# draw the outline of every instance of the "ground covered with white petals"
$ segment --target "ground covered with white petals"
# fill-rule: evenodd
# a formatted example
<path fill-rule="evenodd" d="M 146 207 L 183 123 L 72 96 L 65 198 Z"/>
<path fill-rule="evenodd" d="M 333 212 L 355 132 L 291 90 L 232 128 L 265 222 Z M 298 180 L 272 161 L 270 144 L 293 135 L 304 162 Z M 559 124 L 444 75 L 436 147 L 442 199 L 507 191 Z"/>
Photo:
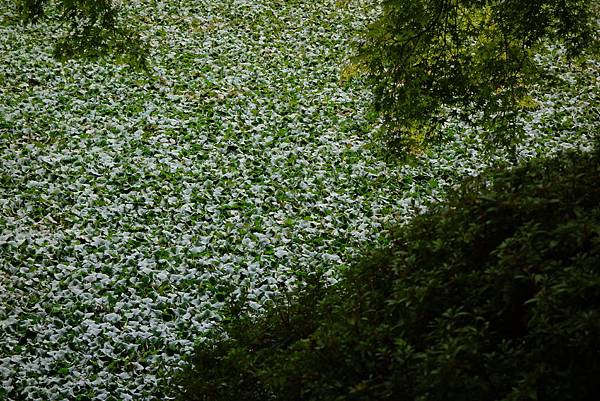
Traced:
<path fill-rule="evenodd" d="M 476 173 L 506 156 L 483 156 L 480 134 L 455 126 L 458 142 L 423 155 L 418 163 L 400 167 L 383 163 L 368 140 L 377 124 L 368 112 L 370 93 L 359 79 L 344 83 L 339 76 L 357 33 L 375 9 L 362 2 L 257 0 L 147 1 L 127 5 L 138 18 L 151 49 L 149 75 L 108 60 L 60 62 L 52 58 L 52 41 L 60 28 L 49 21 L 32 27 L 15 24 L 12 2 L 1 1 L 0 21 L 0 400 L 163 400 L 165 384 L 207 330 L 219 324 L 223 303 L 242 298 L 248 310 L 258 310 L 271 298 L 313 272 L 322 272 L 332 281 L 363 248 L 385 242 L 386 227 L 405 220 L 438 199 L 459 177 Z M 596 129 L 598 81 L 587 76 L 586 92 L 557 92 L 540 98 L 541 107 L 523 119 L 528 137 L 518 151 L 522 158 L 563 148 L 589 146 L 588 134 Z M 565 127 L 558 137 L 548 123 Z"/>

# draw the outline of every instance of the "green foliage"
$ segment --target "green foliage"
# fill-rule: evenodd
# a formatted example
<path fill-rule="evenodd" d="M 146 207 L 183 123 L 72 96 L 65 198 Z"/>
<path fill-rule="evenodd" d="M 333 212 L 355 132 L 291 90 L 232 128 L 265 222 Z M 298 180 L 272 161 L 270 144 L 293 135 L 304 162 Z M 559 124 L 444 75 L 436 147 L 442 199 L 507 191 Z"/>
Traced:
<path fill-rule="evenodd" d="M 493 183 L 481 178 L 468 180 L 450 201 L 395 232 L 390 248 L 376 252 L 345 273 L 340 284 L 325 288 L 314 279 L 294 299 L 282 301 L 259 320 L 237 315 L 226 326 L 226 333 L 200 345 L 189 369 L 181 381 L 184 400 L 253 400 L 318 401 L 337 400 L 452 401 L 595 400 L 600 390 L 600 226 L 600 152 L 589 155 L 565 154 L 558 158 L 531 162 L 512 171 L 495 171 Z"/>
<path fill-rule="evenodd" d="M 55 56 L 62 59 L 78 57 L 94 59 L 107 54 L 112 54 L 120 61 L 125 62 L 136 67 L 146 67 L 147 48 L 137 33 L 131 26 L 120 21 L 120 8 L 111 0 L 59 0 L 56 5 L 60 21 L 66 24 L 68 28 L 66 35 L 60 38 L 55 45 Z M 47 0 L 16 0 L 17 8 L 24 22 L 34 23 L 46 16 Z"/>
<path fill-rule="evenodd" d="M 45 15 L 44 8 L 45 4 L 48 0 L 16 0 L 17 8 L 21 16 L 24 21 L 36 22 Z"/>
<path fill-rule="evenodd" d="M 531 85 L 544 78 L 543 71 L 533 62 L 533 57 L 543 43 L 560 43 L 566 47 L 570 57 L 581 55 L 585 50 L 597 48 L 597 20 L 594 12 L 599 4 L 596 0 L 415 0 L 385 0 L 382 5 L 382 12 L 365 33 L 364 41 L 360 44 L 354 66 L 365 71 L 374 90 L 375 107 L 382 115 L 386 124 L 385 140 L 395 149 L 410 150 L 441 139 L 440 128 L 449 117 L 457 114 L 469 123 L 482 111 L 484 118 L 479 121 L 496 137 L 493 143 L 509 144 L 518 130 L 514 125 L 514 118 Z"/>

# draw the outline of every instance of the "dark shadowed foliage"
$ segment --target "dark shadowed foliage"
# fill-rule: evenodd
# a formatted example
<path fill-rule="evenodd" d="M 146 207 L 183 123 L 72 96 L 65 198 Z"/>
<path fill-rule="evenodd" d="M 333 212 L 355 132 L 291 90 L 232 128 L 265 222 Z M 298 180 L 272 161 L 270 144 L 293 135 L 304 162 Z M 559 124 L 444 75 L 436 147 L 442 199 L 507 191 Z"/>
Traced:
<path fill-rule="evenodd" d="M 226 339 L 219 335 L 198 348 L 191 367 L 181 380 L 184 390 L 181 400 L 230 401 L 270 400 L 293 401 L 389 400 L 400 401 L 514 401 L 533 400 L 556 401 L 594 401 L 600 393 L 600 270 L 600 156 L 598 151 L 591 155 L 563 154 L 555 159 L 532 161 L 511 171 L 492 171 L 493 181 L 479 178 L 467 181 L 448 201 L 394 233 L 391 247 L 369 255 L 344 274 L 341 283 L 325 289 L 316 278 L 290 301 L 282 301 L 261 318 L 253 319 L 232 312 L 230 322 L 225 325 Z"/>

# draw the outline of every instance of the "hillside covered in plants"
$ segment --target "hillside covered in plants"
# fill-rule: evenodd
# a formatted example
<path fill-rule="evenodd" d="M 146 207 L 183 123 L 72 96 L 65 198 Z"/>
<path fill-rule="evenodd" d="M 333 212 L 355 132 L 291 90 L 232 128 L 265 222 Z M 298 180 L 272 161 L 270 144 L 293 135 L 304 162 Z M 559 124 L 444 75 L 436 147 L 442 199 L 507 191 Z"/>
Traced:
<path fill-rule="evenodd" d="M 598 124 L 598 62 L 568 65 L 563 47 L 551 44 L 535 61 L 561 84 L 550 89 L 541 83 L 531 89 L 532 106 L 517 119 L 524 135 L 512 151 L 488 149 L 484 130 L 450 119 L 442 130 L 451 143 L 435 145 L 406 163 L 381 157 L 385 150 L 373 140 L 382 124 L 371 108 L 372 92 L 363 78 L 344 73 L 363 29 L 379 13 L 376 1 L 181 0 L 176 2 L 147 0 L 123 2 L 124 10 L 148 48 L 148 71 L 133 69 L 115 55 L 92 60 L 54 58 L 54 45 L 66 28 L 53 14 L 33 25 L 21 23 L 13 1 L 0 0 L 0 400 L 168 400 L 173 379 L 187 364 L 197 348 L 237 314 L 259 315 L 285 294 L 317 277 L 332 286 L 366 250 L 389 244 L 390 230 L 444 199 L 446 192 L 463 178 L 497 165 L 511 165 L 529 158 L 569 149 L 589 152 Z"/>

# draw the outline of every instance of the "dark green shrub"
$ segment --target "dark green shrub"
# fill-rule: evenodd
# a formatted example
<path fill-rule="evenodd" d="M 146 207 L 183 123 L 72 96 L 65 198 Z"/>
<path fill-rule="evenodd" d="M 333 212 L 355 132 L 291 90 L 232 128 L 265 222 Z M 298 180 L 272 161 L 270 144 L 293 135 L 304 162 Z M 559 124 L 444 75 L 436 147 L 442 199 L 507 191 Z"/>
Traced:
<path fill-rule="evenodd" d="M 257 321 L 239 315 L 226 325 L 227 339 L 209 341 L 197 349 L 192 366 L 181 380 L 185 390 L 182 400 L 278 400 L 327 401 L 332 400 L 509 401 L 537 400 L 548 401 L 594 401 L 600 393 L 600 153 L 589 155 L 563 154 L 560 158 L 531 162 L 512 171 L 496 171 L 492 185 L 484 179 L 468 180 L 449 202 L 397 230 L 388 249 L 378 251 L 347 271 L 339 284 L 325 289 L 315 279 L 291 302 L 282 302 Z"/>

